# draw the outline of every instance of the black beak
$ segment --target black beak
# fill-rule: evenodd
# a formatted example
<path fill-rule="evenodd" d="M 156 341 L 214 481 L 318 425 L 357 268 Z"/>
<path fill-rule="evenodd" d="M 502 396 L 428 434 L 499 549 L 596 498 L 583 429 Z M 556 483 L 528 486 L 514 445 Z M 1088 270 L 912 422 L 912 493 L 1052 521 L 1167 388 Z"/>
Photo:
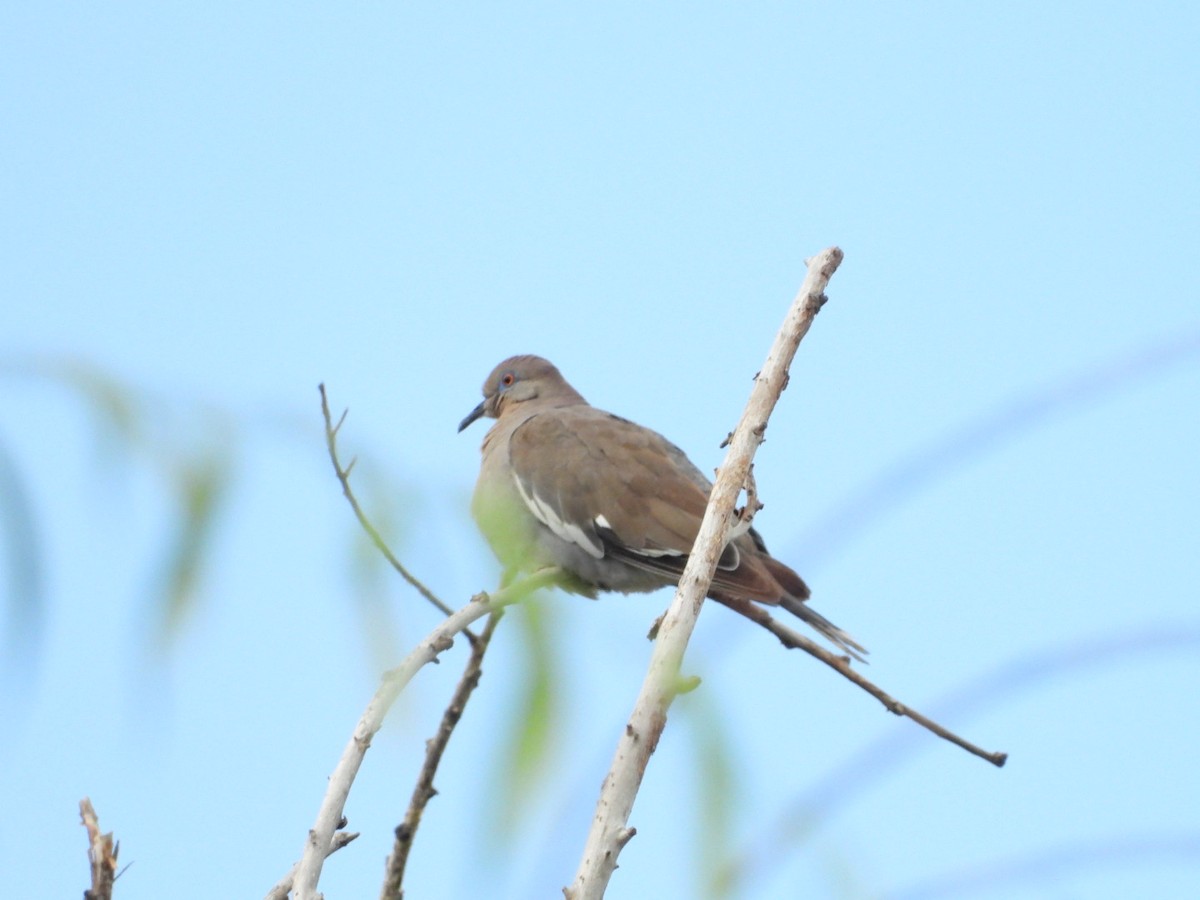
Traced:
<path fill-rule="evenodd" d="M 486 399 L 478 404 L 460 423 L 457 430 L 460 433 L 475 421 L 480 418 L 485 414 L 485 409 L 487 401 Z"/>

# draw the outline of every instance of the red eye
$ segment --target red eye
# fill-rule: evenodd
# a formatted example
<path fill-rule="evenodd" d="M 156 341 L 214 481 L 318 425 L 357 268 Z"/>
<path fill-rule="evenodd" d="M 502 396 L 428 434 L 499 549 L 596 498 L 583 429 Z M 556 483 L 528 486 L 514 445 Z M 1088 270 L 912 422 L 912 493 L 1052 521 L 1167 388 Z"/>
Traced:
<path fill-rule="evenodd" d="M 515 377 L 512 372 L 507 372 L 500 378 L 500 384 L 505 387 L 510 386 L 515 382 Z"/>

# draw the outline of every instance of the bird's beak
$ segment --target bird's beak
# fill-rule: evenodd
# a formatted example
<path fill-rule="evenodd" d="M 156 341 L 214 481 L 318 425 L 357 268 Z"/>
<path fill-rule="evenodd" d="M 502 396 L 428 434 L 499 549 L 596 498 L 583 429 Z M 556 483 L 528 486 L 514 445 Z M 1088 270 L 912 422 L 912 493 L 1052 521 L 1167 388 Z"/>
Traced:
<path fill-rule="evenodd" d="M 487 401 L 486 399 L 478 404 L 460 423 L 457 430 L 460 433 L 475 421 L 480 418 L 485 414 Z"/>

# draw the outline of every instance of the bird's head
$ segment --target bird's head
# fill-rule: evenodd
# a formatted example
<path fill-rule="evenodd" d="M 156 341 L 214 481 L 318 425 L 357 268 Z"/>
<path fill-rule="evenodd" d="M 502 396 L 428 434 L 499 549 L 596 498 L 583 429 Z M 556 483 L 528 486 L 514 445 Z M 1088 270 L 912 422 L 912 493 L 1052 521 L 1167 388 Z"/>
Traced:
<path fill-rule="evenodd" d="M 546 359 L 532 355 L 520 355 L 508 358 L 495 367 L 484 382 L 482 391 L 484 399 L 458 425 L 459 433 L 482 416 L 498 418 L 517 408 L 531 408 L 523 405 L 535 403 L 546 408 L 587 403 L 565 380 L 557 368 Z"/>

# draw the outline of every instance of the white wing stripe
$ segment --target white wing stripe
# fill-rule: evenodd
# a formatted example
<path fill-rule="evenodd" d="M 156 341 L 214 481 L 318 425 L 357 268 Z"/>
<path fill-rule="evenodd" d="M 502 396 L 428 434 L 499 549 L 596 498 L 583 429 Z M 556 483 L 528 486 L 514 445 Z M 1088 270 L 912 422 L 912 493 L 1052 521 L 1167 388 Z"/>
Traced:
<path fill-rule="evenodd" d="M 664 557 L 677 557 L 686 555 L 680 551 L 671 549 L 651 549 L 645 548 L 639 549 L 627 548 L 631 552 L 639 555 L 653 558 Z"/>
<path fill-rule="evenodd" d="M 680 551 L 671 549 L 648 549 L 646 548 L 638 549 L 626 547 L 627 551 L 634 554 L 653 558 L 672 556 L 673 557 L 685 555 Z M 594 524 L 599 528 L 609 531 L 613 531 L 611 525 L 603 515 L 599 514 L 593 518 Z"/>
<path fill-rule="evenodd" d="M 586 533 L 577 525 L 561 520 L 550 505 L 534 494 L 527 492 L 520 478 L 514 474 L 514 480 L 521 498 L 535 518 L 554 533 L 558 537 L 566 542 L 575 544 L 594 558 L 601 559 L 604 555 L 604 548 L 594 537 Z"/>

